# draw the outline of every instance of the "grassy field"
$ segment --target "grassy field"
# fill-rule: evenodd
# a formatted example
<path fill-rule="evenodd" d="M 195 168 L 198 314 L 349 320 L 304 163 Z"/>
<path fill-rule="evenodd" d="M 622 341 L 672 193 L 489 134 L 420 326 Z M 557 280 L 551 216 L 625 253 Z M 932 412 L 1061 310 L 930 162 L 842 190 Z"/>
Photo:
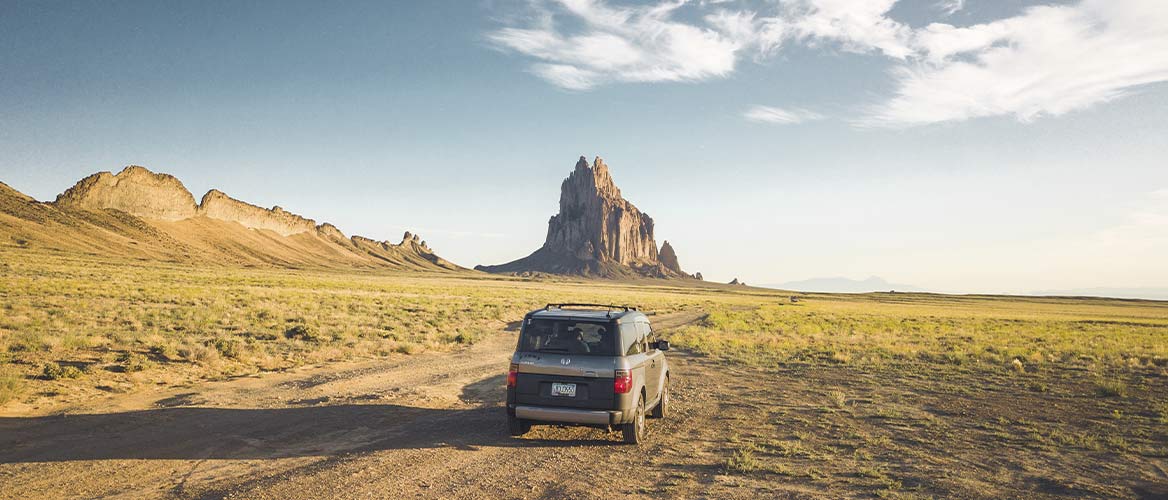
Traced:
<path fill-rule="evenodd" d="M 725 300 L 721 292 L 657 287 L 536 282 L 459 274 L 368 274 L 266 269 L 194 268 L 147 262 L 122 263 L 17 251 L 0 256 L 0 401 L 29 400 L 47 396 L 67 399 L 105 392 L 126 392 L 143 385 L 181 383 L 185 381 L 284 369 L 310 363 L 455 349 L 502 329 L 528 311 L 551 301 L 600 301 L 636 304 L 663 313 Z"/>
<path fill-rule="evenodd" d="M 1122 300 L 874 293 L 859 295 L 802 294 L 724 286 L 695 287 L 659 282 L 630 283 L 532 280 L 463 273 L 397 274 L 275 269 L 195 268 L 151 262 L 116 263 L 93 258 L 0 250 L 0 412 L 38 414 L 112 393 L 126 393 L 328 362 L 413 355 L 427 351 L 455 351 L 512 327 L 529 310 L 556 301 L 636 304 L 650 313 L 698 312 L 699 321 L 665 333 L 694 370 L 718 384 L 710 394 L 701 380 L 685 380 L 680 399 L 679 446 L 694 446 L 693 458 L 716 449 L 719 484 L 727 492 L 767 492 L 777 484 L 806 489 L 814 495 L 888 497 L 1058 495 L 1139 496 L 1147 484 L 1163 483 L 1168 437 L 1168 303 Z M 650 492 L 668 496 L 698 477 L 680 470 Z M 684 427 L 701 412 L 726 426 L 713 430 Z"/>
<path fill-rule="evenodd" d="M 656 313 L 698 309 L 709 314 L 701 323 L 671 334 L 678 347 L 752 366 L 775 366 L 794 363 L 874 367 L 927 365 L 946 370 L 987 370 L 1026 374 L 1074 368 L 1105 392 L 1122 392 L 1126 373 L 1164 374 L 1168 366 L 1168 304 L 1142 301 L 1020 298 L 879 293 L 862 295 L 800 294 L 801 300 L 792 304 L 787 293 L 751 289 L 679 287 L 659 282 L 637 284 L 533 281 L 461 274 L 367 274 L 273 269 L 195 268 L 146 262 L 125 263 L 9 250 L 0 256 L 0 402 L 97 390 L 128 391 L 139 385 L 278 370 L 308 363 L 458 348 L 519 319 L 525 311 L 555 301 L 630 303 Z"/>

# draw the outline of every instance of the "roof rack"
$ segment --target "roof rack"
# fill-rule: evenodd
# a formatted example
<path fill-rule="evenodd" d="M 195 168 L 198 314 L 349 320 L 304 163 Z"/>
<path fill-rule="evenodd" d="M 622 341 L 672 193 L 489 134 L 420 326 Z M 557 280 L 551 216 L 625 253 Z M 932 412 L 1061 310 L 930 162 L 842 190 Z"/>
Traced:
<path fill-rule="evenodd" d="M 637 307 L 625 305 L 600 304 L 586 303 L 564 303 L 554 304 L 550 303 L 545 306 L 545 310 L 585 307 L 605 308 L 609 310 L 638 311 Z"/>

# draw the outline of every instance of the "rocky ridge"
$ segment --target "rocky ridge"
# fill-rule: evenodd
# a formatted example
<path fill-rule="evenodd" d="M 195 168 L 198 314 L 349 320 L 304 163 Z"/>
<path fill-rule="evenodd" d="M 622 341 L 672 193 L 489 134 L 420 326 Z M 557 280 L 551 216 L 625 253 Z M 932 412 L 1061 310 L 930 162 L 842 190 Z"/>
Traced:
<path fill-rule="evenodd" d="M 286 211 L 278 206 L 268 209 L 249 204 L 233 198 L 220 191 L 212 189 L 203 196 L 199 205 L 198 214 L 210 218 L 238 223 L 248 228 L 269 230 L 281 235 L 286 236 L 319 230 L 315 221 Z"/>
<path fill-rule="evenodd" d="M 70 246 L 50 235 L 55 231 L 62 234 L 71 233 L 74 240 L 88 242 L 81 249 L 88 251 L 117 248 L 119 252 L 173 260 L 200 259 L 295 266 L 312 265 L 331 266 L 388 267 L 418 269 L 463 269 L 437 256 L 417 235 L 407 232 L 398 244 L 357 236 L 347 237 L 334 225 L 315 221 L 287 211 L 278 206 L 267 209 L 232 198 L 221 191 L 212 189 L 196 205 L 194 197 L 177 178 L 138 166 L 128 166 L 118 173 L 102 172 L 88 176 L 61 194 L 52 203 L 40 203 L 13 190 L 5 191 L 3 212 L 18 218 L 8 227 L 0 227 L 22 241 L 36 241 L 46 247 Z M 36 224 L 50 224 L 55 229 L 18 224 L 19 220 Z M 16 233 L 38 236 L 30 239 Z"/>

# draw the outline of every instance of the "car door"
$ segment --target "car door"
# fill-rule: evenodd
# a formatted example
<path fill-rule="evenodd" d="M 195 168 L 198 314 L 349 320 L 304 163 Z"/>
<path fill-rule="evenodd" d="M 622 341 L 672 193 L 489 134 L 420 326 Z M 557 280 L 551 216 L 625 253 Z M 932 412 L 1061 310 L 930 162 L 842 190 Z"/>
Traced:
<path fill-rule="evenodd" d="M 663 353 L 658 350 L 649 348 L 649 338 L 651 334 L 651 328 L 647 322 L 637 322 L 639 337 L 646 359 L 645 369 L 647 406 L 657 400 L 661 385 L 661 379 L 663 364 Z"/>

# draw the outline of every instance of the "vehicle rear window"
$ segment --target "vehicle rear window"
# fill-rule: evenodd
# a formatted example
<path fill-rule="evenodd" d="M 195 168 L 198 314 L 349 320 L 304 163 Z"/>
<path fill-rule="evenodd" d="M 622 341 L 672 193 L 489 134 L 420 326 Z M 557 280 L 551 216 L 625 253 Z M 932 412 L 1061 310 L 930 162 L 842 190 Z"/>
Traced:
<path fill-rule="evenodd" d="M 540 319 L 530 318 L 524 326 L 520 337 L 519 350 L 527 352 L 546 352 L 568 354 L 599 355 L 610 356 L 615 355 L 616 334 L 614 325 L 607 323 L 567 320 Z"/>

